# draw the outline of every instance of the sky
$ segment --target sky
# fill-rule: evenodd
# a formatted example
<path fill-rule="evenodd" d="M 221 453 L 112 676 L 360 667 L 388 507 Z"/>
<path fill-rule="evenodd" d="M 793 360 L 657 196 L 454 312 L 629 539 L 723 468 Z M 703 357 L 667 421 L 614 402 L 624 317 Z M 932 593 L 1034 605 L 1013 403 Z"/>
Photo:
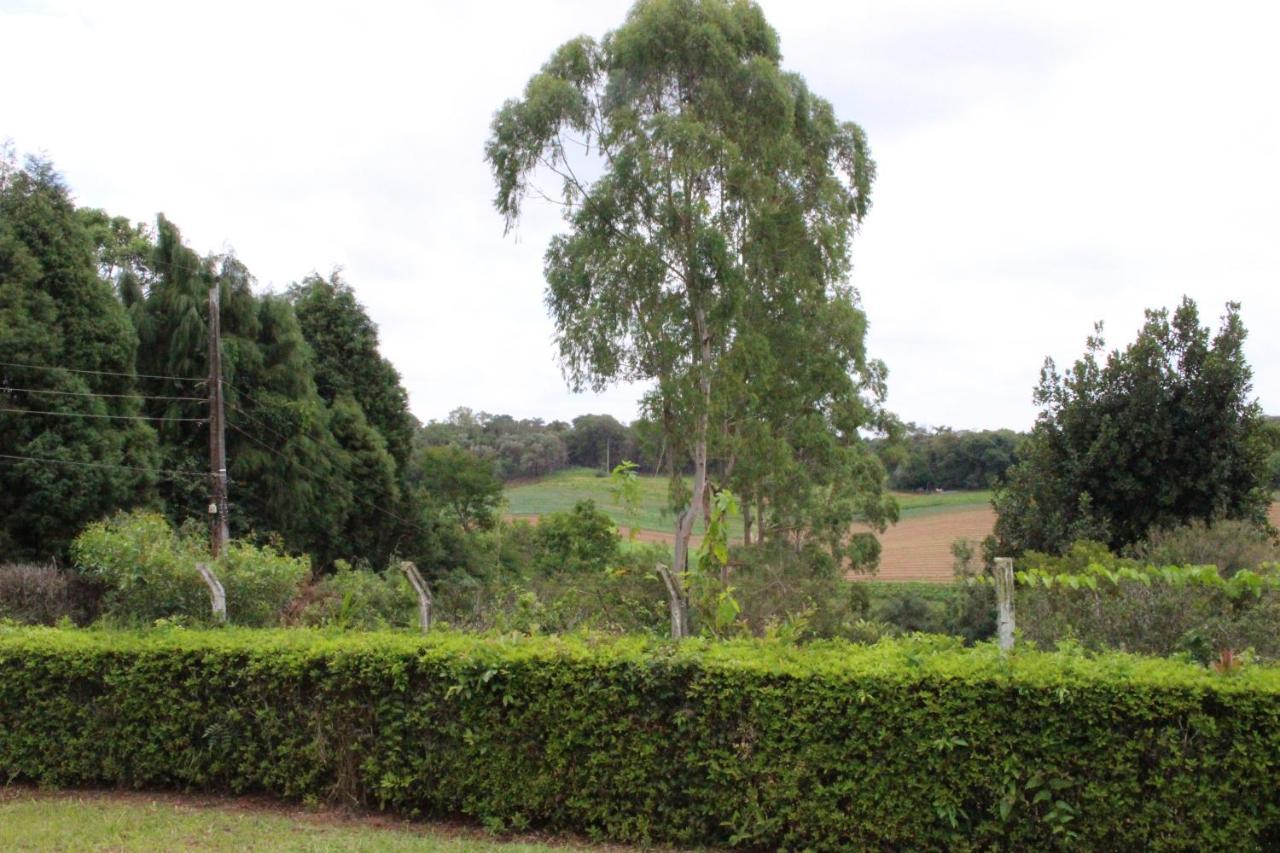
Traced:
<path fill-rule="evenodd" d="M 958 2 L 760 0 L 780 39 L 785 65 L 866 132 L 879 170 L 870 212 L 854 244 L 852 281 L 869 319 L 868 348 L 889 367 L 889 407 L 905 420 L 933 426 L 1028 429 L 1037 414 L 1031 398 L 1045 356 L 1069 365 L 1099 320 L 1109 346 L 1123 346 L 1137 333 L 1145 308 L 1171 306 L 1190 295 L 1214 328 L 1227 301 L 1241 302 L 1256 395 L 1269 413 L 1280 411 L 1280 100 L 1280 52 L 1273 48 L 1280 10 L 1268 3 Z M 543 307 L 542 255 L 562 225 L 558 210 L 531 201 L 517 233 L 505 237 L 483 151 L 492 115 L 564 41 L 582 33 L 598 37 L 624 21 L 628 0 L 438 3 L 0 1 L 0 139 L 51 158 L 81 203 L 144 222 L 163 212 L 200 253 L 233 250 L 268 291 L 339 266 L 381 331 L 383 353 L 398 367 L 420 420 L 444 418 L 455 407 L 554 420 L 594 411 L 634 418 L 641 388 L 621 385 L 599 394 L 570 394 L 556 361 L 552 325 Z"/>

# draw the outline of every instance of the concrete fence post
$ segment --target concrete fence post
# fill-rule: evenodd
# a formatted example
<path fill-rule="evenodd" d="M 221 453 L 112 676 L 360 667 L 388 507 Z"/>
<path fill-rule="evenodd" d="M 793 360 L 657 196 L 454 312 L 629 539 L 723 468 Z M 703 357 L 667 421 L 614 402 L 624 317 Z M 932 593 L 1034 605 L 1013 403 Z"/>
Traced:
<path fill-rule="evenodd" d="M 1013 560 L 1009 558 L 995 558 L 994 563 L 996 599 L 997 598 L 998 639 L 1000 648 L 1006 651 L 1013 648 L 1015 625 Z"/>
<path fill-rule="evenodd" d="M 413 587 L 418 598 L 419 606 L 419 624 L 421 632 L 426 633 L 430 631 L 432 616 L 433 597 L 428 586 L 422 577 L 414 563 L 407 561 L 401 561 L 401 569 Z"/>

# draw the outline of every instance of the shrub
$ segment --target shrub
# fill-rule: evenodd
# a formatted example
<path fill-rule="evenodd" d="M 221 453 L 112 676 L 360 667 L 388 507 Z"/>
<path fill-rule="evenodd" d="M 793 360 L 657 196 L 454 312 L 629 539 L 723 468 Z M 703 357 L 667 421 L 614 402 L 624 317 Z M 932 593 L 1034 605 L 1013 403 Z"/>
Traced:
<path fill-rule="evenodd" d="M 551 513 L 540 518 L 533 534 L 538 551 L 536 560 L 538 569 L 547 573 L 568 572 L 573 573 L 602 572 L 618 559 L 619 537 L 617 529 L 610 517 L 598 510 L 591 499 L 577 502 L 571 510 Z"/>
<path fill-rule="evenodd" d="M 96 616 L 99 606 L 99 591 L 76 574 L 50 565 L 0 564 L 0 618 L 33 624 L 52 625 L 65 618 L 82 625 L 87 624 Z"/>
<path fill-rule="evenodd" d="M 435 584 L 436 611 L 442 621 L 454 627 L 478 631 L 515 632 L 529 634 L 571 632 L 585 630 L 614 634 L 663 634 L 669 629 L 663 584 L 653 573 L 654 562 L 669 557 L 665 548 L 643 544 L 618 552 L 608 568 L 599 571 L 532 573 L 527 576 L 479 578 L 461 573 L 446 575 Z"/>
<path fill-rule="evenodd" d="M 213 566 L 226 591 L 228 618 L 232 624 L 261 627 L 279 624 L 281 613 L 297 595 L 310 572 L 307 558 L 288 557 L 267 546 L 255 546 L 246 542 L 233 541 Z"/>
<path fill-rule="evenodd" d="M 1142 542 L 1134 546 L 1129 552 L 1139 562 L 1156 565 L 1215 565 L 1224 576 L 1231 576 L 1241 569 L 1256 569 L 1267 563 L 1280 562 L 1280 546 L 1276 541 L 1274 533 L 1247 522 L 1224 520 L 1211 525 L 1199 522 L 1179 527 L 1154 531 Z"/>
<path fill-rule="evenodd" d="M 286 557 L 273 549 L 234 541 L 217 561 L 212 560 L 201 542 L 174 529 L 164 517 L 150 512 L 120 513 L 107 520 L 91 524 L 71 545 L 71 557 L 84 576 L 103 586 L 103 614 L 118 623 L 143 624 L 175 617 L 205 622 L 211 618 L 208 590 L 195 567 L 197 562 L 208 562 L 226 591 L 228 619 L 234 624 L 258 626 L 274 624 L 283 608 L 295 597 L 308 572 L 306 559 Z"/>
<path fill-rule="evenodd" d="M 145 634 L 0 628 L 0 776 L 48 785 L 109 785 L 268 793 L 290 798 L 338 798 L 404 814 L 469 815 L 494 828 L 546 827 L 629 841 L 778 849 L 1273 849 L 1280 841 L 1280 669 L 1251 665 L 1221 674 L 1189 664 L 1124 656 L 962 649 L 954 639 L 887 641 L 865 648 L 832 641 L 803 647 L 756 641 L 666 644 L 581 638 L 494 639 L 455 635 L 319 634 L 308 631 L 152 631 Z"/>
<path fill-rule="evenodd" d="M 746 631 L 757 636 L 780 633 L 794 640 L 807 641 L 837 637 L 860 642 L 872 641 L 895 632 L 892 626 L 872 618 L 873 608 L 868 582 L 850 582 L 843 578 L 829 552 L 817 546 L 807 546 L 798 550 L 785 543 L 773 541 L 747 547 L 735 547 L 731 550 L 729 582 L 740 608 L 739 618 Z"/>
<path fill-rule="evenodd" d="M 1213 566 L 1187 567 L 1155 567 L 1112 556 L 1068 573 L 1052 562 L 1046 570 L 1033 566 L 1017 573 L 1019 585 L 1016 609 L 1018 627 L 1026 638 L 1048 648 L 1067 640 L 1092 649 L 1111 648 L 1161 656 L 1187 652 L 1203 662 L 1223 651 L 1251 649 L 1265 658 L 1280 658 L 1280 572 L 1273 568 L 1260 574 L 1244 569 L 1226 579 Z"/>
<path fill-rule="evenodd" d="M 417 623 L 417 597 L 406 577 L 393 569 L 382 572 L 353 568 L 343 561 L 338 561 L 335 573 L 325 577 L 315 584 L 299 618 L 302 624 L 316 626 L 335 626 L 350 629 L 370 630 L 394 627 L 411 627 Z"/>

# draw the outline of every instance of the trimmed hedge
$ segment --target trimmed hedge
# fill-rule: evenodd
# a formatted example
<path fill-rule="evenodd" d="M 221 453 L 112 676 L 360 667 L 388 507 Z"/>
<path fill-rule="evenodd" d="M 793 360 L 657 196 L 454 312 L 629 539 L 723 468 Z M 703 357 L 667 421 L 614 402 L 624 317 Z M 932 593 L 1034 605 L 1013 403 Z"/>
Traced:
<path fill-rule="evenodd" d="M 1280 846 L 1280 669 L 1253 666 L 1228 676 L 1168 660 L 1023 652 L 1004 658 L 987 645 L 965 651 L 952 641 L 918 638 L 863 647 L 834 642 L 797 647 L 761 642 L 649 644 L 639 640 L 525 639 L 243 630 L 128 633 L 0 627 L 0 775 L 50 785 L 98 784 L 267 793 L 290 798 L 336 798 L 408 814 L 471 815 L 493 827 L 569 829 L 615 839 L 773 848 L 1252 849 Z"/>

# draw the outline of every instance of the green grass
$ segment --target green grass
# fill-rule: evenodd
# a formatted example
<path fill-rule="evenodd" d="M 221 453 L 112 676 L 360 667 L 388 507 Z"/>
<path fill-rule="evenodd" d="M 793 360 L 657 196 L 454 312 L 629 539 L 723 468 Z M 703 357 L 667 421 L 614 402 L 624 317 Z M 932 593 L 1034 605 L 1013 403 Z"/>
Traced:
<path fill-rule="evenodd" d="M 610 478 L 600 475 L 596 469 L 570 468 L 532 482 L 522 483 L 507 488 L 508 512 L 514 515 L 540 515 L 571 509 L 576 502 L 586 499 L 594 500 L 598 508 L 607 514 L 619 525 L 670 533 L 675 520 L 668 509 L 668 480 L 664 477 L 648 475 L 640 477 L 641 509 L 636 518 L 630 520 L 624 515 L 622 507 L 612 496 Z M 741 520 L 737 519 L 731 535 L 741 536 Z"/>
<path fill-rule="evenodd" d="M 674 520 L 668 509 L 668 482 L 665 477 L 648 475 L 640 476 L 641 511 L 634 520 L 627 519 L 613 497 L 609 478 L 594 469 L 572 467 L 535 481 L 519 483 L 508 487 L 505 492 L 509 513 L 513 515 L 540 515 L 570 509 L 579 500 L 590 499 L 619 525 L 666 533 L 671 532 Z M 907 518 L 988 505 L 991 495 L 989 491 L 929 493 L 896 493 L 903 519 Z M 742 538 L 742 520 L 736 517 L 730 524 L 731 538 Z"/>
<path fill-rule="evenodd" d="M 140 794 L 120 795 L 86 793 L 51 794 L 0 788 L 0 850 L 165 850 L 411 851 L 450 851 L 454 853 L 544 851 L 558 849 L 539 844 L 486 840 L 477 831 L 377 819 L 362 824 L 356 819 L 245 807 L 232 799 L 217 804 L 187 803 L 168 795 L 152 798 Z"/>
<path fill-rule="evenodd" d="M 896 492 L 895 496 L 899 504 L 902 518 L 915 517 L 962 509 L 971 509 L 990 505 L 992 493 L 989 489 L 975 491 L 952 491 L 941 493 Z"/>

